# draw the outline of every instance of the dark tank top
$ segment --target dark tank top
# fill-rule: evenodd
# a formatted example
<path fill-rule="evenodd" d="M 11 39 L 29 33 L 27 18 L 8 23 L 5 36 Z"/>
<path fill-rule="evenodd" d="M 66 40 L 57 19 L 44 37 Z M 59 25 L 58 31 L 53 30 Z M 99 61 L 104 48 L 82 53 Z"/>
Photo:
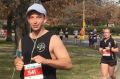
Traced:
<path fill-rule="evenodd" d="M 29 35 L 24 36 L 22 39 L 22 53 L 24 60 L 23 58 L 24 64 L 29 64 L 30 63 L 31 55 L 32 50 L 34 45 L 34 41 L 36 41 L 35 49 L 34 49 L 32 57 L 39 55 L 47 59 L 51 59 L 51 56 L 49 51 L 49 47 L 51 36 L 55 34 L 52 34 L 54 33 L 48 32 L 46 33 L 37 39 L 37 42 L 34 38 L 33 41 L 29 36 Z M 56 79 L 56 69 L 48 65 L 42 64 L 43 76 L 44 74 L 44 79 Z M 23 77 L 24 73 L 22 69 L 20 76 L 22 78 L 20 79 L 24 79 L 24 75 Z M 33 60 L 32 63 L 35 63 Z"/>

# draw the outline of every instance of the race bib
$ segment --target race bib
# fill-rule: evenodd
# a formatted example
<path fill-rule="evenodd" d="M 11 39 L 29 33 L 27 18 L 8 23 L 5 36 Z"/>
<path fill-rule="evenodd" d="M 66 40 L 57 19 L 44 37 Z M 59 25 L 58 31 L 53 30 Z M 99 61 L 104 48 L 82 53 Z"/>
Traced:
<path fill-rule="evenodd" d="M 106 56 L 111 56 L 111 55 L 110 51 L 104 50 L 103 49 L 103 54 L 101 55 Z"/>
<path fill-rule="evenodd" d="M 35 63 L 30 64 L 24 65 L 24 79 L 43 79 L 43 74 L 41 64 Z"/>

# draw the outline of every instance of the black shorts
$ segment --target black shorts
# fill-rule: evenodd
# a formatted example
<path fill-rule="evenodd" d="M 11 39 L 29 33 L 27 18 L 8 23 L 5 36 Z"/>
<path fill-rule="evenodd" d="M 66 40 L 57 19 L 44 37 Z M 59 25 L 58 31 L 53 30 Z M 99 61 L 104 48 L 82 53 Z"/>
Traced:
<path fill-rule="evenodd" d="M 106 59 L 102 57 L 101 60 L 100 64 L 101 63 L 107 64 L 111 66 L 115 66 L 117 64 L 117 60 L 115 59 Z"/>

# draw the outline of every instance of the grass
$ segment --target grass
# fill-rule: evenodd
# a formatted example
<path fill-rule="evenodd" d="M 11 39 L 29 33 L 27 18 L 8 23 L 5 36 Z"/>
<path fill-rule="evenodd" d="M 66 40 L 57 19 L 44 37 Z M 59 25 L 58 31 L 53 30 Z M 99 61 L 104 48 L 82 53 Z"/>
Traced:
<path fill-rule="evenodd" d="M 96 52 L 98 51 L 92 49 L 83 47 L 71 46 L 67 46 L 67 48 L 70 53 L 72 59 L 73 65 L 73 69 L 69 71 L 58 70 L 58 79 L 99 79 L 100 75 L 99 64 L 100 55 Z"/>
<path fill-rule="evenodd" d="M 0 44 L 0 79 L 11 79 L 11 78 L 13 71 L 14 67 L 13 63 L 14 57 L 13 52 L 14 54 L 14 46 L 16 46 L 12 43 L 8 42 L 1 41 L 3 42 L 0 42 L 1 46 Z M 18 73 L 17 76 L 18 78 Z M 15 73 L 16 73 L 16 72 L 15 71 Z"/>
<path fill-rule="evenodd" d="M 73 67 L 72 69 L 67 71 L 65 70 L 57 70 L 57 75 L 58 79 L 99 79 L 100 74 L 99 70 L 100 72 L 99 67 L 99 63 L 100 55 L 96 52 L 98 51 L 93 49 L 82 47 L 80 47 L 72 45 L 67 45 L 69 46 L 66 46 L 72 59 Z M 13 62 L 14 45 L 13 43 L 12 43 L 2 43 L 0 47 L 0 79 L 12 79 L 9 77 L 11 77 L 13 70 L 14 67 Z M 19 79 L 19 74 L 18 76 L 19 71 L 18 73 L 16 70 L 14 79 Z"/>

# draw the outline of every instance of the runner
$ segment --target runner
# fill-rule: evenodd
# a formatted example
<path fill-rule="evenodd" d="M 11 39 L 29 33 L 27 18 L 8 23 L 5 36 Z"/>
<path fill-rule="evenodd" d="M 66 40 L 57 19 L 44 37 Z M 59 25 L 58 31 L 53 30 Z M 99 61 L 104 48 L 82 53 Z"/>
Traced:
<path fill-rule="evenodd" d="M 103 34 L 104 38 L 103 39 L 100 43 L 100 45 L 99 52 L 100 52 L 102 56 L 101 61 L 101 69 L 102 79 L 108 79 L 110 77 L 112 79 L 116 79 L 115 74 L 115 67 L 117 63 L 117 60 L 115 54 L 116 53 L 118 52 L 118 47 L 115 40 L 111 37 L 110 29 L 109 28 L 105 28 L 104 30 L 103 28 Z"/>
<path fill-rule="evenodd" d="M 78 30 L 74 30 L 73 35 L 74 33 L 75 44 L 77 44 L 78 34 Z"/>
<path fill-rule="evenodd" d="M 65 31 L 64 35 L 65 33 L 65 39 L 68 40 L 68 36 L 69 32 L 68 33 L 68 28 L 66 28 Z"/>

